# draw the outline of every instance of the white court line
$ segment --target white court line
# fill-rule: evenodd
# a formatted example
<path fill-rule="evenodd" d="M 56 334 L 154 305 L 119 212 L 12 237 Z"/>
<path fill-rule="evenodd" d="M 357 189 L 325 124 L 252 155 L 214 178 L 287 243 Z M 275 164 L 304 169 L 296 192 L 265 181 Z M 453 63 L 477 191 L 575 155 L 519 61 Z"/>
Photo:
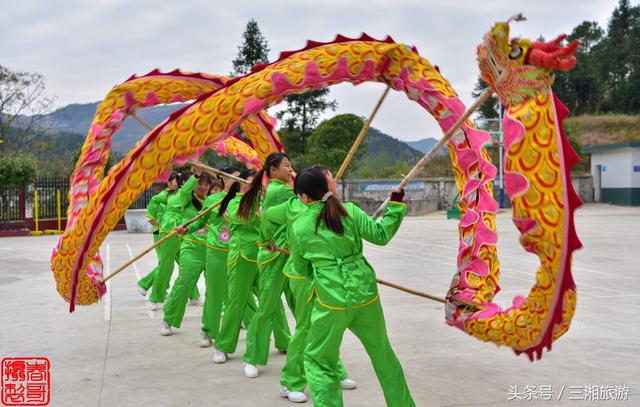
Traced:
<path fill-rule="evenodd" d="M 572 264 L 571 268 L 577 270 L 581 270 L 587 272 L 613 277 L 636 280 L 640 280 L 640 278 L 629 276 L 616 274 L 593 270 Z M 539 264 L 539 259 L 534 259 L 528 256 L 517 256 L 511 255 L 499 254 L 499 257 L 502 257 L 521 261 L 525 261 Z M 425 246 L 431 246 L 441 248 L 450 249 L 452 248 L 448 246 L 435 244 L 431 243 L 427 243 L 404 239 L 395 237 L 394 240 L 405 242 L 412 243 Z"/>
<path fill-rule="evenodd" d="M 615 293 L 622 292 L 619 290 L 615 290 L 611 288 L 597 286 L 592 284 L 589 284 L 584 282 L 580 282 L 580 286 L 592 288 L 596 290 L 601 290 L 610 291 Z M 502 270 L 527 276 L 529 276 L 532 274 L 516 269 L 500 265 L 500 270 Z M 427 257 L 415 254 L 407 253 L 405 249 L 404 255 L 422 258 L 427 260 L 431 260 Z M 435 257 L 450 258 L 441 254 L 434 253 L 430 253 L 429 256 Z M 401 251 L 404 249 L 394 248 L 394 252 Z M 630 294 L 629 292 L 621 291 L 626 294 Z M 429 243 L 425 243 L 422 245 L 430 245 Z M 376 249 L 384 250 L 377 247 Z M 501 277 L 505 275 L 502 273 Z M 510 276 L 514 279 L 516 277 Z M 437 246 L 436 244 L 431 246 Z M 448 266 L 450 263 L 447 263 Z"/>
<path fill-rule="evenodd" d="M 135 263 L 134 261 L 133 266 L 137 281 L 141 281 L 141 277 L 137 267 L 136 262 Z M 126 246 L 131 260 L 132 259 L 134 257 L 130 246 L 127 242 Z"/>
<path fill-rule="evenodd" d="M 137 267 L 136 261 L 135 263 L 134 261 L 133 266 L 137 281 L 139 282 L 141 280 L 141 276 Z M 154 319 L 155 317 L 155 313 L 156 312 L 145 309 L 148 319 Z M 130 259 L 133 259 L 133 254 L 130 246 L 127 242 L 126 246 L 129 253 Z M 144 298 L 147 299 L 147 297 Z"/>
<path fill-rule="evenodd" d="M 108 322 L 111 318 L 111 280 L 107 280 L 105 284 L 106 288 L 104 307 L 104 320 Z M 106 274 L 108 275 L 110 271 L 110 244 L 107 244 L 106 253 Z"/>

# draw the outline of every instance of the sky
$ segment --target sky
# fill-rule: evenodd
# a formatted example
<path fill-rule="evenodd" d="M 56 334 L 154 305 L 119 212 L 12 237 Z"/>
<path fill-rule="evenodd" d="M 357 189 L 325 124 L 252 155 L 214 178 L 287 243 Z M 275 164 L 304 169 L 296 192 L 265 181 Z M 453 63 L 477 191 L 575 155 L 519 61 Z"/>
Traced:
<path fill-rule="evenodd" d="M 618 0 L 436 1 L 420 0 L 227 1 L 185 0 L 176 1 L 120 0 L 0 0 L 0 64 L 12 70 L 39 72 L 45 76 L 48 95 L 55 97 L 57 108 L 72 103 L 87 103 L 101 100 L 112 87 L 134 74 L 144 74 L 156 68 L 167 71 L 177 68 L 188 71 L 229 74 L 247 23 L 251 18 L 256 20 L 270 47 L 269 60 L 275 60 L 281 51 L 301 48 L 307 40 L 331 41 L 337 33 L 352 37 L 364 32 L 380 40 L 390 34 L 396 42 L 416 46 L 420 54 L 439 68 L 468 107 L 473 101 L 471 94 L 479 72 L 475 61 L 475 48 L 495 21 L 502 21 L 521 11 L 529 21 L 512 24 L 512 35 L 535 39 L 542 35 L 548 40 L 561 33 L 568 33 L 584 20 L 597 21 L 604 29 Z M 442 137 L 434 119 L 400 92 L 391 92 L 371 125 L 403 141 Z M 368 116 L 385 88 L 383 84 L 372 83 L 356 86 L 342 84 L 331 88 L 331 96 L 339 103 L 338 111 L 325 114 L 350 113 Z"/>

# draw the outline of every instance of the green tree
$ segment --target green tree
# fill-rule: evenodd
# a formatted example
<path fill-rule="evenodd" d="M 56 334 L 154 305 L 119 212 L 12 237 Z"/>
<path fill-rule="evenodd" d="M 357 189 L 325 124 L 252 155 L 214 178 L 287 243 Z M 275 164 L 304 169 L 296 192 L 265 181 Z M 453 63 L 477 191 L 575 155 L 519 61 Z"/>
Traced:
<path fill-rule="evenodd" d="M 307 150 L 307 139 L 314 130 L 321 114 L 328 109 L 335 111 L 337 107 L 337 101 L 328 99 L 329 89 L 324 87 L 323 89 L 307 92 L 303 94 L 295 94 L 287 96 L 285 100 L 287 105 L 286 110 L 276 113 L 277 118 L 283 121 L 282 128 L 286 129 L 287 134 L 283 141 L 287 148 L 300 154 L 305 154 Z"/>
<path fill-rule="evenodd" d="M 499 117 L 499 113 L 500 103 L 496 96 L 492 95 L 479 107 L 478 112 L 479 116 L 484 119 L 494 119 Z M 482 80 L 480 76 L 479 76 L 475 85 L 471 96 L 477 99 L 488 87 L 487 83 Z"/>
<path fill-rule="evenodd" d="M 608 30 L 605 42 L 603 46 L 601 74 L 605 81 L 606 90 L 603 105 L 603 111 L 634 113 L 640 111 L 640 100 L 634 92 L 639 88 L 638 82 L 640 78 L 640 58 L 639 53 L 640 43 L 640 6 L 631 7 L 628 0 L 621 0 L 614 10 L 608 24 Z"/>
<path fill-rule="evenodd" d="M 602 41 L 604 37 L 604 32 L 596 22 L 584 21 L 574 29 L 568 38 L 569 42 L 576 39 L 580 41 L 580 45 L 576 53 L 577 63 L 575 68 L 567 72 L 557 72 L 553 89 L 563 102 L 574 114 L 593 113 L 600 110 L 603 86 L 600 76 L 600 66 L 602 59 Z"/>
<path fill-rule="evenodd" d="M 14 156 L 4 156 L 0 157 L 0 188 L 21 186 L 25 186 L 34 181 L 38 174 L 36 162 L 34 158 L 28 155 L 16 155 Z"/>
<path fill-rule="evenodd" d="M 328 120 L 323 121 L 309 137 L 308 151 L 304 159 L 311 164 L 321 164 L 327 166 L 335 175 L 364 124 L 364 119 L 353 114 L 340 114 Z M 343 178 L 343 191 L 345 191 L 345 186 L 344 182 L 349 174 L 357 165 L 358 161 L 365 153 L 368 147 L 365 140 L 357 150 L 347 169 Z"/>
<path fill-rule="evenodd" d="M 256 64 L 263 64 L 268 62 L 268 53 L 270 50 L 266 39 L 261 32 L 256 21 L 252 18 L 247 24 L 246 28 L 242 36 L 242 43 L 238 48 L 238 53 L 236 57 L 233 61 L 233 70 L 230 76 L 241 76 L 249 73 Z"/>

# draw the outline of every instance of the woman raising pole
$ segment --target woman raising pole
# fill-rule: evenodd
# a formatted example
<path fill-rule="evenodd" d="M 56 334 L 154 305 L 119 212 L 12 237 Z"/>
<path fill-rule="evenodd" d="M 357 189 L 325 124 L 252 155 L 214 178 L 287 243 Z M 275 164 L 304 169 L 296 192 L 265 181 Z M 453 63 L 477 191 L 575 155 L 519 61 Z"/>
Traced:
<path fill-rule="evenodd" d="M 397 231 L 406 212 L 403 202 L 404 192 L 392 192 L 390 205 L 381 221 L 375 221 L 354 204 L 342 204 L 329 189 L 325 176 L 320 169 L 311 168 L 303 171 L 296 179 L 296 192 L 308 207 L 293 224 L 291 242 L 293 263 L 296 271 L 311 274 L 313 281 L 311 323 L 304 355 L 304 367 L 315 406 L 343 406 L 340 382 L 336 374 L 340 345 L 346 328 L 351 330 L 363 344 L 371 360 L 384 394 L 387 405 L 404 407 L 415 406 L 406 382 L 402 368 L 389 342 L 378 292 L 375 272 L 363 255 L 363 239 L 381 245 L 388 243 Z"/>
<path fill-rule="evenodd" d="M 179 260 L 179 274 L 163 308 L 164 314 L 160 332 L 164 336 L 172 335 L 172 327 L 180 328 L 188 300 L 188 295 L 196 286 L 198 280 L 206 265 L 206 240 L 207 232 L 206 227 L 193 231 L 182 238 Z M 201 173 L 197 168 L 195 174 L 184 186 L 193 185 L 189 200 L 184 207 L 183 218 L 188 219 L 195 217 L 203 207 L 203 203 L 213 186 L 219 192 L 222 188 L 221 183 L 214 183 L 211 177 L 206 173 Z"/>
<path fill-rule="evenodd" d="M 272 245 L 282 247 L 286 238 L 286 224 L 274 230 L 267 228 L 261 227 L 258 253 L 259 283 L 258 309 L 247 331 L 246 350 L 243 358 L 245 363 L 245 376 L 253 378 L 259 375 L 257 365 L 266 365 L 268 360 L 270 338 L 272 330 L 276 336 L 281 335 L 287 338 L 285 347 L 283 342 L 275 346 L 280 349 L 287 349 L 290 333 L 282 302 L 282 293 L 286 292 L 290 308 L 294 312 L 293 300 L 283 270 L 289 256 L 279 251 L 273 250 Z M 262 185 L 259 181 L 264 173 L 269 178 L 269 182 L 262 205 L 263 214 L 271 207 L 285 202 L 295 196 L 291 184 L 293 171 L 289 156 L 284 153 L 272 153 L 266 159 L 262 170 L 258 173 L 250 190 L 245 196 L 247 207 L 255 207 L 256 196 Z M 262 226 L 266 225 L 263 217 Z"/>

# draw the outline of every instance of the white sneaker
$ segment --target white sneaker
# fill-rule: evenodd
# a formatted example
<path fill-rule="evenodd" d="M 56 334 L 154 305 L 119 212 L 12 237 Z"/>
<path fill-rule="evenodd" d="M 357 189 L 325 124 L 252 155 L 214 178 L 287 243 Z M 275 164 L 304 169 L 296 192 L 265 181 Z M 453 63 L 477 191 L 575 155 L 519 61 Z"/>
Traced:
<path fill-rule="evenodd" d="M 160 307 L 159 303 L 149 301 L 148 303 L 147 301 L 147 309 L 150 311 L 156 311 L 160 309 Z"/>
<path fill-rule="evenodd" d="M 166 321 L 162 320 L 161 325 L 160 334 L 163 336 L 170 336 L 173 334 L 172 329 L 172 328 Z"/>
<path fill-rule="evenodd" d="M 147 290 L 140 286 L 141 285 L 136 284 L 137 289 L 140 294 L 144 297 L 146 297 L 147 291 Z"/>
<path fill-rule="evenodd" d="M 282 386 L 280 389 L 280 393 L 281 397 L 286 398 L 290 401 L 296 403 L 303 403 L 307 401 L 307 398 L 304 392 L 294 391 L 289 391 L 287 387 Z"/>
<path fill-rule="evenodd" d="M 211 346 L 212 343 L 211 340 L 205 332 L 201 332 L 201 338 L 199 344 L 200 347 L 202 348 L 206 348 L 210 346 Z"/>
<path fill-rule="evenodd" d="M 217 364 L 222 364 L 227 362 L 227 354 L 217 349 L 215 349 L 213 358 L 213 362 Z"/>
<path fill-rule="evenodd" d="M 256 378 L 259 376 L 259 372 L 257 367 L 256 366 L 251 364 L 245 363 L 244 368 L 244 373 L 246 377 L 251 378 Z"/>
<path fill-rule="evenodd" d="M 341 380 L 340 383 L 341 384 L 341 388 L 345 390 L 349 390 L 356 389 L 357 385 L 357 384 L 355 381 L 348 378 L 347 379 Z"/>
<path fill-rule="evenodd" d="M 192 306 L 196 306 L 201 305 L 199 299 L 189 299 L 188 303 Z"/>

